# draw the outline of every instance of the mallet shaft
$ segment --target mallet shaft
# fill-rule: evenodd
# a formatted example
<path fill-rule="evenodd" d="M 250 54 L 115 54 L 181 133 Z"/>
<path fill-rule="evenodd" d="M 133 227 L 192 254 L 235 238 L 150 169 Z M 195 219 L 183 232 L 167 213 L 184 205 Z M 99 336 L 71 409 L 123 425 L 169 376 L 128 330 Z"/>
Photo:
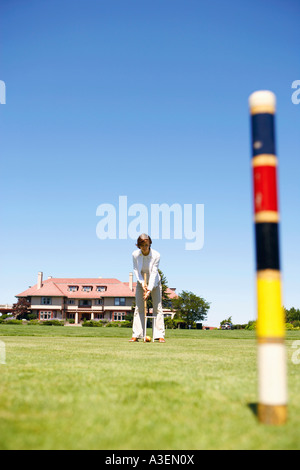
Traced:
<path fill-rule="evenodd" d="M 144 341 L 146 340 L 147 324 L 147 299 L 144 299 Z M 147 275 L 148 274 L 144 273 L 144 282 L 146 286 L 147 284 Z"/>

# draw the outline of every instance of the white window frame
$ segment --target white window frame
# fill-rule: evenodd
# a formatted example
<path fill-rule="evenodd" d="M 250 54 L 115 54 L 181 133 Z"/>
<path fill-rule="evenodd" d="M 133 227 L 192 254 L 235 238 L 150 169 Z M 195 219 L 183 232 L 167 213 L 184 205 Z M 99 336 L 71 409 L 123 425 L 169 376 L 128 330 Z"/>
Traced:
<path fill-rule="evenodd" d="M 77 292 L 78 290 L 78 286 L 74 285 L 70 285 L 72 286 L 68 286 L 68 290 L 71 292 Z"/>
<path fill-rule="evenodd" d="M 51 320 L 52 311 L 40 311 L 40 320 Z"/>
<path fill-rule="evenodd" d="M 113 321 L 125 321 L 126 312 L 116 311 L 114 312 L 113 313 Z"/>
<path fill-rule="evenodd" d="M 97 286 L 96 289 L 96 291 L 101 292 L 103 292 L 107 290 L 106 286 Z"/>

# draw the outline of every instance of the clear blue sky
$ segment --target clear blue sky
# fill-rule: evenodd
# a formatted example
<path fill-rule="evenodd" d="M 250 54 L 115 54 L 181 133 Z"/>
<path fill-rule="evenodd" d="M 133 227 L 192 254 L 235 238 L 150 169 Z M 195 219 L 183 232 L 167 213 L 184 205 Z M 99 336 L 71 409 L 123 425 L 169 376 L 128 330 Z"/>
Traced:
<path fill-rule="evenodd" d="M 206 0 L 33 0 L 29 1 L 3 0 L 1 4 L 1 79 L 6 83 L 6 105 L 0 105 L 1 121 L 1 266 L 0 303 L 13 303 L 17 294 L 36 282 L 38 271 L 43 271 L 45 277 L 115 277 L 126 282 L 132 267 L 131 253 L 135 247 L 133 240 L 99 240 L 96 235 L 96 208 L 103 203 L 118 205 L 118 196 L 127 195 L 128 205 L 141 203 L 150 209 L 151 204 L 205 204 L 205 246 L 199 251 L 185 251 L 185 240 L 154 240 L 153 247 L 161 253 L 161 266 L 170 287 L 192 291 L 212 303 L 206 324 L 214 325 L 231 315 L 234 323 L 244 323 L 256 317 L 254 240 L 248 96 L 257 89 L 270 89 L 277 95 L 277 152 L 279 160 L 279 193 L 281 217 L 280 231 L 284 306 L 300 308 L 300 250 L 299 246 L 300 168 L 300 106 L 292 103 L 292 81 L 299 80 L 300 4 L 298 0 Z"/>

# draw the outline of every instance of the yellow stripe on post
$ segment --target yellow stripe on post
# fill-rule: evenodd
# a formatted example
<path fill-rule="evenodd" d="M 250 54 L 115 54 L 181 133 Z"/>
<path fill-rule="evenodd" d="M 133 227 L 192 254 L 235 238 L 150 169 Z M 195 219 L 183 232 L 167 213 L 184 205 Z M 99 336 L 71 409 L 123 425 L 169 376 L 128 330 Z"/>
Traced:
<path fill-rule="evenodd" d="M 280 279 L 260 279 L 258 276 L 257 283 L 257 306 L 258 310 L 257 321 L 257 334 L 258 338 L 284 338 L 285 334 L 285 329 L 284 312 L 282 304 L 281 289 L 281 283 Z"/>
<path fill-rule="evenodd" d="M 276 167 L 278 163 L 277 161 L 277 157 L 275 155 L 267 154 L 260 154 L 262 155 L 258 155 L 252 158 L 251 166 L 254 168 L 258 166 L 272 166 Z"/>
<path fill-rule="evenodd" d="M 270 104 L 271 105 L 265 104 L 261 104 L 263 105 L 252 106 L 250 111 L 252 115 L 256 114 L 267 113 L 274 114 L 275 112 L 275 108 L 274 106 Z"/>
<path fill-rule="evenodd" d="M 256 223 L 261 223 L 265 222 L 270 223 L 279 223 L 279 213 L 275 211 L 261 211 L 257 213 L 256 213 L 254 217 L 255 224 Z"/>

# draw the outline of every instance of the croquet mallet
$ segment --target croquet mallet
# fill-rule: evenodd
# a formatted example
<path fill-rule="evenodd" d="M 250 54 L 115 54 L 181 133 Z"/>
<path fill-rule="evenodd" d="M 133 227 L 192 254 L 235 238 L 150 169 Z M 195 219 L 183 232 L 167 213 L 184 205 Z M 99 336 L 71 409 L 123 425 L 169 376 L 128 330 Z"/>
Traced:
<path fill-rule="evenodd" d="M 147 324 L 147 299 L 144 299 L 144 342 L 146 342 Z M 148 274 L 144 273 L 144 282 L 147 287 L 147 275 Z"/>

